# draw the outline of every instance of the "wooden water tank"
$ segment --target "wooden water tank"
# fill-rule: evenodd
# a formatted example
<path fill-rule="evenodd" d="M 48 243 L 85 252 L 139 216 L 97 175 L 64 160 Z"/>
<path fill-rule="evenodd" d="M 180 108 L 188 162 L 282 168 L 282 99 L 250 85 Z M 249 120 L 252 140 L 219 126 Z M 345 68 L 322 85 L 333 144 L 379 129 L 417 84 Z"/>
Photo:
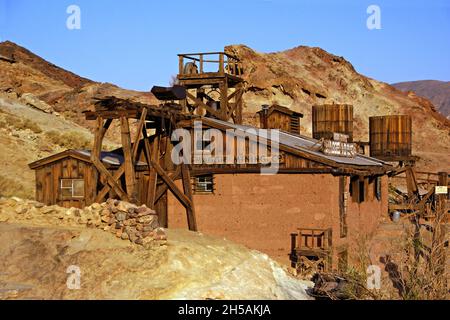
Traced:
<path fill-rule="evenodd" d="M 390 160 L 395 161 L 411 157 L 412 143 L 412 121 L 410 116 L 406 115 L 391 115 L 387 116 L 369 117 L 370 152 L 370 156 L 389 161 Z"/>
<path fill-rule="evenodd" d="M 349 136 L 348 142 L 352 142 L 353 138 L 353 106 L 346 104 L 327 104 L 325 105 L 314 105 L 312 108 L 312 126 L 313 138 L 318 139 L 324 138 L 329 139 L 331 138 L 333 132 L 345 134 Z"/>

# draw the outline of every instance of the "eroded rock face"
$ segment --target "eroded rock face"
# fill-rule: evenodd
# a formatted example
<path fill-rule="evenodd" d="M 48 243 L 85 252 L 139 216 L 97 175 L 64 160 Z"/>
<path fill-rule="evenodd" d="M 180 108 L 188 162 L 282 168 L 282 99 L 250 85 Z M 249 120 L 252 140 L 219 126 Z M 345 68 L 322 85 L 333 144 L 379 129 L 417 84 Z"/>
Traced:
<path fill-rule="evenodd" d="M 0 206 L 0 299 L 310 299 L 304 290 L 313 283 L 299 281 L 292 277 L 280 266 L 266 255 L 227 241 L 184 230 L 166 230 L 159 228 L 154 230 L 155 236 L 166 236 L 168 240 L 147 242 L 144 246 L 120 239 L 113 234 L 100 228 L 90 227 L 78 221 L 83 216 L 94 225 L 101 224 L 102 216 L 110 216 L 108 206 L 118 207 L 113 203 L 97 204 L 82 210 L 43 206 L 37 202 L 1 198 Z M 133 208 L 131 215 L 154 216 L 152 211 L 144 207 Z M 80 270 L 79 289 L 73 289 L 73 274 L 71 270 Z M 128 234 L 130 229 L 125 228 L 123 232 Z"/>

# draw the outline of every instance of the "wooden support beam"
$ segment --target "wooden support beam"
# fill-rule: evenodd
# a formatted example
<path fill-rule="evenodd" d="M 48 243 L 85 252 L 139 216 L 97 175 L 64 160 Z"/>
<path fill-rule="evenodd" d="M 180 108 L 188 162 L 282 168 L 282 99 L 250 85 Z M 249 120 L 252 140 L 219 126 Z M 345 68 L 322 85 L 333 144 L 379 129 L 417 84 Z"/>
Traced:
<path fill-rule="evenodd" d="M 144 113 L 142 113 L 138 131 L 139 133 L 136 137 L 132 147 L 132 153 L 134 161 L 137 161 L 136 157 L 139 144 L 139 141 L 140 133 L 145 122 L 146 115 L 147 113 L 145 108 L 143 112 Z M 103 201 L 108 192 L 111 190 L 111 186 L 107 183 L 97 195 L 95 201 L 95 202 L 99 203 Z M 113 178 L 115 181 L 119 181 L 119 180 L 124 173 L 125 171 L 125 167 L 124 163 L 122 163 L 118 170 L 114 173 Z"/>
<path fill-rule="evenodd" d="M 193 100 L 194 100 L 195 103 L 197 108 L 201 106 L 202 107 L 208 111 L 210 113 L 215 116 L 220 117 L 220 116 L 219 112 L 218 112 L 209 106 L 204 103 L 199 99 L 188 92 L 186 92 L 187 97 L 188 97 Z"/>
<path fill-rule="evenodd" d="M 136 161 L 136 157 L 141 134 L 144 129 L 145 131 L 145 122 L 147 114 L 147 108 L 144 108 L 141 115 L 136 132 L 136 134 L 135 138 L 133 142 L 132 151 L 132 160 L 133 158 L 135 162 Z"/>
<path fill-rule="evenodd" d="M 414 170 L 413 168 L 409 166 L 407 170 L 405 171 L 406 175 L 406 180 L 407 184 L 408 194 L 410 197 L 417 196 L 419 195 L 417 183 L 417 181 Z"/>
<path fill-rule="evenodd" d="M 446 205 L 448 194 L 437 194 L 436 212 L 436 216 L 433 227 L 434 229 L 432 240 L 431 254 L 430 263 L 436 263 L 436 265 L 431 267 L 434 272 L 435 272 L 436 276 L 441 276 L 445 273 L 446 261 L 447 256 L 445 246 L 446 228 L 446 219 L 447 209 Z M 447 172 L 439 172 L 438 176 L 439 178 L 439 186 L 448 186 L 448 176 Z M 445 289 L 447 289 L 447 285 L 445 284 Z"/>
<path fill-rule="evenodd" d="M 157 173 L 155 169 L 151 165 L 151 161 L 146 157 L 149 170 L 149 180 L 147 196 L 147 203 L 150 208 L 154 209 L 155 204 L 157 200 L 156 198 L 155 200 L 157 185 Z M 149 156 L 153 157 L 153 161 L 158 162 L 159 160 L 159 155 L 160 133 L 158 128 L 153 142 L 153 143 L 151 152 Z M 144 128 L 145 133 L 143 131 L 144 139 L 148 140 L 147 134 Z"/>
<path fill-rule="evenodd" d="M 188 199 L 190 200 L 191 204 L 189 207 L 186 207 L 186 210 L 188 225 L 189 230 L 193 231 L 197 231 L 197 227 L 195 211 L 191 181 L 189 167 L 185 164 L 181 164 L 181 169 L 183 186 L 184 192 Z"/>
<path fill-rule="evenodd" d="M 94 135 L 94 142 L 93 147 L 91 153 L 91 160 L 95 158 L 99 160 L 100 162 L 101 157 L 102 143 L 105 135 L 112 122 L 111 119 L 107 119 L 105 123 L 102 117 L 98 117 Z M 99 172 L 95 171 L 93 175 L 93 179 L 94 191 L 96 194 L 99 180 Z"/>
<path fill-rule="evenodd" d="M 90 158 L 94 165 L 102 176 L 104 176 L 107 181 L 107 182 L 119 196 L 122 200 L 129 202 L 130 202 L 130 200 L 128 196 L 122 188 L 118 185 L 116 181 L 109 171 L 107 170 L 103 164 L 98 158 L 94 156 L 94 157 Z"/>
<path fill-rule="evenodd" d="M 158 162 L 153 160 L 151 156 L 150 145 L 148 139 L 144 139 L 145 151 L 147 159 L 149 160 L 151 165 L 156 171 L 158 175 L 168 187 L 168 188 L 174 195 L 181 204 L 186 208 L 190 207 L 191 208 L 193 207 L 192 202 L 176 185 L 175 183 Z"/>
<path fill-rule="evenodd" d="M 161 178 L 167 185 L 169 189 L 185 208 L 188 207 L 192 207 L 192 203 L 190 199 L 182 192 L 180 190 L 176 185 L 175 183 L 161 166 L 157 163 L 152 161 L 152 165 L 156 170 L 158 174 Z"/>
<path fill-rule="evenodd" d="M 110 190 L 111 190 L 111 186 L 108 184 L 107 183 L 97 195 L 95 199 L 95 202 L 99 203 L 103 202 L 105 197 Z M 119 168 L 114 174 L 113 177 L 114 181 L 119 181 L 125 170 L 124 169 L 124 165 L 122 164 Z"/>
<path fill-rule="evenodd" d="M 168 188 L 168 187 L 166 184 L 162 184 L 157 190 L 154 201 L 155 203 L 167 192 Z M 170 176 L 171 179 L 175 181 L 181 178 L 181 168 L 182 167 L 178 166 L 175 172 L 171 175 Z"/>
<path fill-rule="evenodd" d="M 228 101 L 227 96 L 228 98 L 228 85 L 226 81 L 219 85 L 220 95 L 221 95 L 220 100 L 220 118 L 225 121 L 229 120 L 228 119 L 229 108 Z"/>
<path fill-rule="evenodd" d="M 124 157 L 125 173 L 125 177 L 127 193 L 131 202 L 135 203 L 137 201 L 136 186 L 135 170 L 134 163 L 134 159 L 132 158 L 131 147 L 131 140 L 128 119 L 124 117 L 120 117 L 121 133 L 121 138 Z"/>

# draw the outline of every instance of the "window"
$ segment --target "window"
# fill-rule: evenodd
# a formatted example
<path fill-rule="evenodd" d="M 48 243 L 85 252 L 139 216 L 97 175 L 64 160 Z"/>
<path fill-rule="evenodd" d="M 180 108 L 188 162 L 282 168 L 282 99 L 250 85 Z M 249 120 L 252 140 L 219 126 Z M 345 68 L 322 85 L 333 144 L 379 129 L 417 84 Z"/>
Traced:
<path fill-rule="evenodd" d="M 366 194 L 368 186 L 368 178 L 361 178 L 358 176 L 352 176 L 350 184 L 350 194 L 352 198 L 353 202 L 360 203 L 364 202 L 366 199 Z"/>
<path fill-rule="evenodd" d="M 213 176 L 211 175 L 204 175 L 206 176 L 202 176 L 196 177 L 194 179 L 194 192 L 199 193 L 213 193 L 214 191 L 214 187 Z"/>
<path fill-rule="evenodd" d="M 381 177 L 376 177 L 374 181 L 374 191 L 376 199 L 380 201 L 381 199 Z"/>
<path fill-rule="evenodd" d="M 82 179 L 61 179 L 60 182 L 61 194 L 63 198 L 84 198 L 84 180 Z"/>

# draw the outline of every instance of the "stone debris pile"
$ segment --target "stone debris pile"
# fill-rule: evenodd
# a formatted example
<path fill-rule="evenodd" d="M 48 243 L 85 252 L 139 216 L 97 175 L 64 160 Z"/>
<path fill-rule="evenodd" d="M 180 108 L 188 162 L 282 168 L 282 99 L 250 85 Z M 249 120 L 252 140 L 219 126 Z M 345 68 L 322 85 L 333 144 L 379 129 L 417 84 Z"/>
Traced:
<path fill-rule="evenodd" d="M 130 241 L 139 245 L 143 245 L 155 240 L 162 241 L 167 239 L 166 231 L 160 227 L 157 215 L 155 211 L 143 205 L 139 206 L 119 200 L 110 199 L 103 203 L 95 203 L 83 209 L 73 208 L 65 208 L 54 205 L 50 206 L 45 205 L 36 201 L 29 200 L 25 200 L 15 197 L 10 198 L 0 198 L 0 222 L 4 222 L 27 221 L 32 224 L 41 225 L 86 226 L 90 228 L 98 228 L 113 233 L 119 238 Z"/>
<path fill-rule="evenodd" d="M 159 225 L 158 217 L 155 211 L 143 205 L 139 207 L 133 204 L 117 200 L 109 199 L 101 211 L 101 221 L 107 225 L 104 230 L 112 232 L 118 237 L 124 240 L 129 240 L 137 244 L 144 244 L 154 240 L 166 240 L 167 238 L 165 231 Z"/>

